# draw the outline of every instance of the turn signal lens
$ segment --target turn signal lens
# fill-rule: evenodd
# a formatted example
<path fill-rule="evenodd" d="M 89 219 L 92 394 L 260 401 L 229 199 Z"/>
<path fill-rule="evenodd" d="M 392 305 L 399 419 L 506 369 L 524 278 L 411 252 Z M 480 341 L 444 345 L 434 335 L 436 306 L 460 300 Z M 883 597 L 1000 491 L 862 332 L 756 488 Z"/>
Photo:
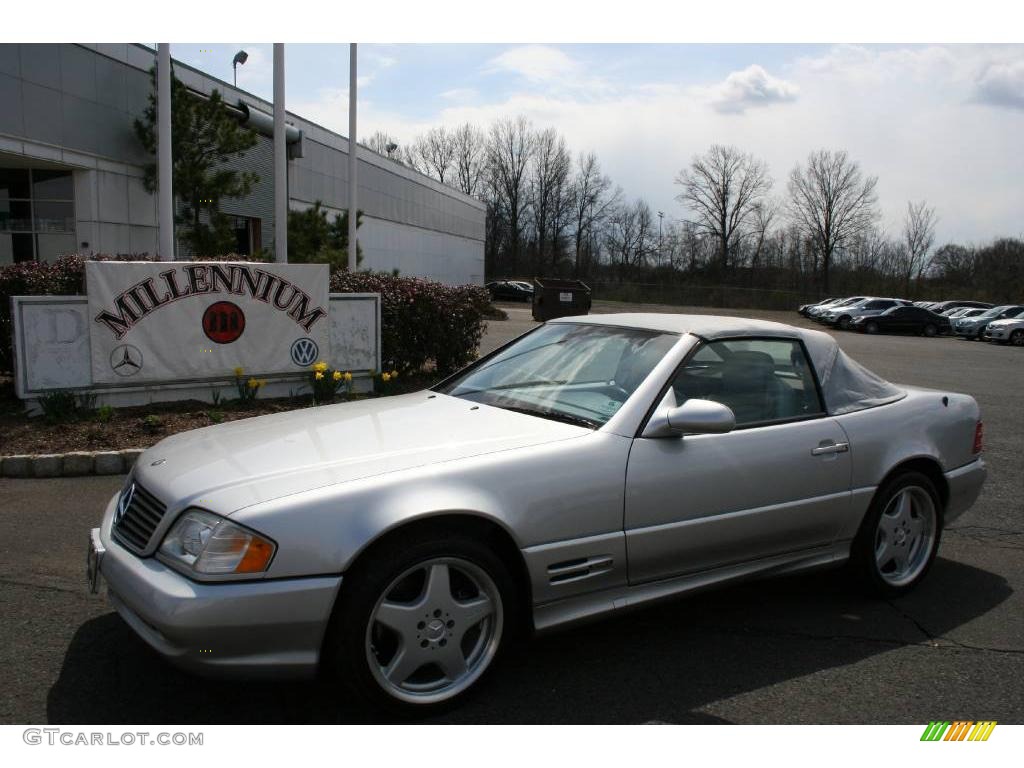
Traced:
<path fill-rule="evenodd" d="M 983 423 L 978 420 L 975 431 L 972 450 L 973 454 L 979 454 L 983 449 Z"/>

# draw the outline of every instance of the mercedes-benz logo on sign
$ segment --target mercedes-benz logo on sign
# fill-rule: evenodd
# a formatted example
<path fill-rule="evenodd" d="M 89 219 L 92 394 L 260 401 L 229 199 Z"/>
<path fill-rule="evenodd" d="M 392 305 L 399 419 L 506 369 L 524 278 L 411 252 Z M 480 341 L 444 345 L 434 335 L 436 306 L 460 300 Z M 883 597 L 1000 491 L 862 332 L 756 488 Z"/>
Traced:
<path fill-rule="evenodd" d="M 110 356 L 110 364 L 113 371 L 118 375 L 124 377 L 128 377 L 136 374 L 143 368 L 143 354 L 136 346 L 129 344 L 122 344 L 113 349 Z"/>
<path fill-rule="evenodd" d="M 131 483 L 122 493 L 118 501 L 113 519 L 114 526 L 118 524 L 124 516 L 130 506 L 135 490 L 135 484 Z"/>
<path fill-rule="evenodd" d="M 292 344 L 290 353 L 292 361 L 298 366 L 303 367 L 307 367 L 313 364 L 317 359 L 319 352 L 317 343 L 313 339 L 306 337 L 295 340 Z"/>

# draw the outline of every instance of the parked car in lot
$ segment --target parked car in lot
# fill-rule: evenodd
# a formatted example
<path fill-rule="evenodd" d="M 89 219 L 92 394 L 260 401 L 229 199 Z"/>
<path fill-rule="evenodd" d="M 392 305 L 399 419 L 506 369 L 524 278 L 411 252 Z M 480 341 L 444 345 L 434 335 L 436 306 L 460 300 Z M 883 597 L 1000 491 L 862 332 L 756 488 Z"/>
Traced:
<path fill-rule="evenodd" d="M 869 297 L 859 296 L 838 299 L 832 302 L 813 307 L 808 310 L 808 317 L 812 319 L 819 319 L 826 311 L 843 306 L 851 305 L 864 300 Z"/>
<path fill-rule="evenodd" d="M 485 287 L 490 293 L 492 300 L 497 301 L 518 301 L 531 302 L 533 297 L 534 289 L 531 283 L 524 281 L 506 280 L 487 283 Z"/>
<path fill-rule="evenodd" d="M 876 316 L 861 316 L 854 319 L 849 325 L 849 329 L 872 334 L 877 333 L 910 333 L 928 336 L 951 333 L 952 327 L 950 320 L 929 310 L 912 306 L 896 306 Z"/>
<path fill-rule="evenodd" d="M 968 339 L 981 340 L 989 323 L 998 320 L 1015 317 L 1024 309 L 1024 305 L 1001 305 L 990 309 L 974 317 L 957 319 L 953 326 L 954 334 Z"/>
<path fill-rule="evenodd" d="M 1015 346 L 1024 346 L 1024 310 L 1015 316 L 992 321 L 988 324 L 983 334 L 983 339 L 1003 344 L 1009 343 Z"/>
<path fill-rule="evenodd" d="M 970 395 L 891 384 L 849 359 L 828 334 L 770 322 L 696 315 L 612 314 L 558 319 L 539 326 L 427 391 L 249 418 L 167 437 L 143 453 L 90 536 L 89 578 L 106 581 L 110 601 L 132 630 L 167 659 L 192 670 L 235 675 L 310 675 L 320 667 L 356 696 L 393 709 L 425 714 L 472 689 L 522 630 L 543 631 L 743 578 L 847 563 L 869 589 L 885 598 L 904 594 L 926 577 L 945 527 L 973 504 L 985 480 L 979 407 Z"/>
<path fill-rule="evenodd" d="M 909 306 L 910 302 L 905 300 L 886 298 L 871 298 L 858 303 L 837 309 L 835 313 L 825 313 L 822 319 L 844 330 L 849 329 L 851 321 L 857 317 L 867 317 L 879 315 L 894 307 L 901 306 Z"/>
<path fill-rule="evenodd" d="M 829 297 L 821 300 L 817 302 L 801 305 L 797 310 L 798 313 L 805 317 L 809 315 L 810 310 L 815 307 L 822 308 L 837 301 L 835 297 Z"/>
<path fill-rule="evenodd" d="M 991 303 L 967 300 L 954 300 L 939 302 L 928 307 L 927 308 L 934 312 L 941 313 L 954 308 L 973 308 L 990 309 L 994 306 Z"/>
<path fill-rule="evenodd" d="M 957 307 L 947 311 L 944 315 L 952 320 L 963 318 L 975 317 L 987 311 L 986 309 L 978 308 L 971 308 Z"/>

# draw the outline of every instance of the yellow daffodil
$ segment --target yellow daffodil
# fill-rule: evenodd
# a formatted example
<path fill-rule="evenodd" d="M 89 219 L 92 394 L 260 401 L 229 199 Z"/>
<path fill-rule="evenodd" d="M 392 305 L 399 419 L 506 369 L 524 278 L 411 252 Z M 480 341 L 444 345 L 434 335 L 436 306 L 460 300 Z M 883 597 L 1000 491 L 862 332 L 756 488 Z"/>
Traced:
<path fill-rule="evenodd" d="M 351 382 L 352 380 L 352 376 L 351 372 L 347 372 L 344 374 L 344 378 L 346 382 Z"/>
<path fill-rule="evenodd" d="M 315 379 L 319 381 L 323 379 L 324 375 L 322 371 L 318 370 L 316 371 L 315 372 Z"/>
<path fill-rule="evenodd" d="M 267 380 L 266 379 L 262 379 L 260 380 L 259 381 L 259 385 L 261 388 L 267 384 Z"/>
<path fill-rule="evenodd" d="M 233 368 L 233 372 L 236 378 L 240 378 L 243 374 L 244 370 L 241 366 Z"/>
<path fill-rule="evenodd" d="M 257 389 L 259 386 L 259 381 L 254 378 L 250 378 L 247 383 L 247 386 L 252 389 Z"/>
<path fill-rule="evenodd" d="M 343 379 L 343 374 L 339 371 L 334 371 L 332 375 L 332 377 L 333 381 L 337 382 Z"/>
<path fill-rule="evenodd" d="M 391 378 L 397 378 L 398 376 L 398 371 L 396 370 L 392 370 L 390 376 L 391 374 Z"/>
<path fill-rule="evenodd" d="M 313 370 L 317 372 L 322 373 L 326 372 L 328 368 L 328 364 L 324 361 L 319 361 L 312 366 Z"/>
<path fill-rule="evenodd" d="M 384 372 L 381 376 L 383 382 L 387 382 L 391 380 L 391 376 L 388 372 Z"/>

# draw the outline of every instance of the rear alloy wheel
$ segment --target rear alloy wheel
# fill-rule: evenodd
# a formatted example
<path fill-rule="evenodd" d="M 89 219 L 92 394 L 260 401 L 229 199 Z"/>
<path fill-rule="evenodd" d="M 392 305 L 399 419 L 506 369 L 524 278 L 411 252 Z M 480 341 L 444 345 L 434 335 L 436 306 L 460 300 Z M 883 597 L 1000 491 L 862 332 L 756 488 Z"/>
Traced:
<path fill-rule="evenodd" d="M 1015 346 L 1024 346 L 1024 330 L 1015 330 L 1010 336 L 1010 343 Z"/>
<path fill-rule="evenodd" d="M 899 475 L 888 482 L 876 495 L 854 542 L 851 553 L 852 565 L 872 592 L 888 597 L 902 595 L 921 581 L 933 563 L 941 535 L 941 502 L 933 484 L 925 474 L 911 471 Z"/>
<path fill-rule="evenodd" d="M 877 322 L 871 321 L 866 324 L 865 329 L 866 333 L 871 334 L 876 334 L 879 329 Z"/>
<path fill-rule="evenodd" d="M 923 330 L 925 337 L 933 337 L 937 334 L 937 329 L 935 325 L 928 323 L 930 324 L 926 324 Z"/>
<path fill-rule="evenodd" d="M 514 603 L 514 583 L 502 560 L 480 542 L 454 535 L 389 547 L 346 575 L 324 649 L 325 657 L 341 682 L 352 689 L 358 697 L 396 714 L 422 716 L 446 707 L 474 687 L 494 662 L 511 632 L 509 607 Z"/>

